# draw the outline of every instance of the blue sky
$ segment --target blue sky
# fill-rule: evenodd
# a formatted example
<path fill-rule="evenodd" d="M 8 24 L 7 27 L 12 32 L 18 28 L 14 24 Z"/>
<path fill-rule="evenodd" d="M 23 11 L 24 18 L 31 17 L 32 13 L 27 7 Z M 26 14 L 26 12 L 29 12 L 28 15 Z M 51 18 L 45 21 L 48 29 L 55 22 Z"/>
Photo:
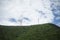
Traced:
<path fill-rule="evenodd" d="M 59 26 L 60 26 L 60 6 L 59 2 L 60 2 L 59 0 L 42 0 L 44 1 L 40 0 L 0 0 L 0 25 L 14 25 L 12 26 L 17 25 L 21 25 L 19 24 L 23 25 L 33 25 L 38 24 L 51 23 L 55 24 Z M 21 23 L 22 20 L 22 24 Z"/>
<path fill-rule="evenodd" d="M 52 11 L 55 17 L 54 16 L 54 20 L 53 23 L 59 26 L 60 26 L 60 0 L 54 0 L 50 1 L 52 2 L 51 8 L 52 6 Z"/>

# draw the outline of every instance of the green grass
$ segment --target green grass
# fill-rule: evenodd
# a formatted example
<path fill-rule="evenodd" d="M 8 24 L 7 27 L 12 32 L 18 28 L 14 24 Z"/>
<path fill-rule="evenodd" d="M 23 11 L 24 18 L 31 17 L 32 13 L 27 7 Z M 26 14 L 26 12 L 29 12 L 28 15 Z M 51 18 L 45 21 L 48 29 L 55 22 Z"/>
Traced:
<path fill-rule="evenodd" d="M 60 28 L 53 24 L 45 24 L 41 25 L 37 25 L 27 26 L 0 26 L 0 40 L 60 40 Z"/>

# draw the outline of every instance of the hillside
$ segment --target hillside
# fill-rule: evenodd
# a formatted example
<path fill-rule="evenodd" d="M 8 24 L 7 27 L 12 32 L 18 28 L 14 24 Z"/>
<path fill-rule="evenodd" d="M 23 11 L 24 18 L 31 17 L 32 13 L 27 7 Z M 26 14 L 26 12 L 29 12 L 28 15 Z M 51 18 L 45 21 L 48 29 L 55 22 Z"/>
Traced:
<path fill-rule="evenodd" d="M 47 23 L 49 24 L 38 25 L 26 26 L 1 26 L 0 24 L 0 40 L 60 40 L 60 28 L 57 26 L 53 24 Z"/>

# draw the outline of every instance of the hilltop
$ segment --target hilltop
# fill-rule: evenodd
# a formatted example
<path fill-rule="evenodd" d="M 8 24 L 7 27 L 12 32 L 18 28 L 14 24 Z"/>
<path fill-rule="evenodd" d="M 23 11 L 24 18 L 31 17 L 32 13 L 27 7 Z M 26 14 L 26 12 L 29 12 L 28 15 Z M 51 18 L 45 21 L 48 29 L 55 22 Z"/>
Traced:
<path fill-rule="evenodd" d="M 4 26 L 0 25 L 0 40 L 60 40 L 60 28 L 57 26 L 53 24 L 49 23 L 45 24 L 39 25 L 25 26 Z"/>

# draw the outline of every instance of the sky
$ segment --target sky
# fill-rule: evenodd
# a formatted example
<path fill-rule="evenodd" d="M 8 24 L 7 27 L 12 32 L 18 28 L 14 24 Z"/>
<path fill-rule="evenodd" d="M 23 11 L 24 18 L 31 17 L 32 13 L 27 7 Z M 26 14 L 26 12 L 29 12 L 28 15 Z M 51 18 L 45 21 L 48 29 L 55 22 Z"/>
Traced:
<path fill-rule="evenodd" d="M 55 17 L 54 16 L 54 20 L 55 21 L 51 22 L 59 26 L 60 26 L 60 0 L 51 0 L 52 5 L 51 3 L 52 7 L 51 5 L 53 13 Z"/>
<path fill-rule="evenodd" d="M 29 25 L 27 26 L 31 25 L 42 24 L 48 23 L 52 23 L 57 25 L 60 26 L 60 6 L 59 2 L 60 2 L 59 0 L 0 0 L 0 25 L 14 26 L 18 26 L 16 25 L 21 26 Z"/>

